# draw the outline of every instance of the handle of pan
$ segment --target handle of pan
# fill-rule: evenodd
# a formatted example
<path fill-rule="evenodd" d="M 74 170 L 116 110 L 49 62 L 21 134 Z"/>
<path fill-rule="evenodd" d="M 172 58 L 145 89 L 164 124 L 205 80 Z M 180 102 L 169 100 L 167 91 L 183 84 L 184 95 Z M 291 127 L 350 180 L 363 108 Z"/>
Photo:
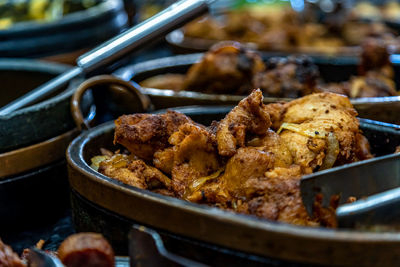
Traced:
<path fill-rule="evenodd" d="M 110 64 L 118 60 L 139 47 L 154 41 L 158 37 L 163 36 L 172 30 L 181 26 L 193 19 L 207 12 L 209 6 L 214 0 L 183 0 L 176 3 L 154 16 L 125 32 L 117 36 L 105 43 L 78 58 L 77 65 L 86 72 L 94 70 Z"/>
<path fill-rule="evenodd" d="M 116 86 L 129 92 L 137 99 L 140 104 L 140 112 L 144 112 L 149 109 L 151 105 L 151 101 L 146 95 L 142 94 L 138 88 L 137 88 L 131 83 L 111 75 L 100 75 L 91 78 L 83 82 L 76 90 L 71 99 L 71 113 L 79 131 L 90 129 L 89 123 L 84 119 L 80 106 L 81 100 L 83 95 L 87 90 L 95 88 L 101 86 Z"/>

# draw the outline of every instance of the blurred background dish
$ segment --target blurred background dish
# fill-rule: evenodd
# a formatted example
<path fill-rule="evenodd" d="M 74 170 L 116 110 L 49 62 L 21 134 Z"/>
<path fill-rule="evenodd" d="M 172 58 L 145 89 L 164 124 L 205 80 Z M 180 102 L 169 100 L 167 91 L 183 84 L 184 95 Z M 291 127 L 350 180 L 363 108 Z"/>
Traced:
<path fill-rule="evenodd" d="M 128 26 L 128 18 L 125 12 L 123 0 L 58 0 L 54 1 L 42 0 L 23 1 L 0 1 L 0 57 L 11 57 L 42 58 L 54 61 L 66 63 L 73 63 L 78 56 L 87 50 L 119 33 Z"/>
<path fill-rule="evenodd" d="M 396 30 L 389 27 L 381 20 L 366 21 L 352 12 L 357 9 L 351 5 L 351 1 L 231 1 L 231 4 L 216 8 L 213 15 L 209 15 L 194 21 L 168 35 L 166 39 L 178 52 L 206 51 L 216 42 L 223 40 L 231 40 L 240 41 L 250 47 L 265 51 L 270 51 L 289 53 L 297 52 L 310 54 L 341 55 L 357 55 L 360 51 L 359 46 L 365 37 L 371 36 L 378 37 L 393 45 L 398 43 Z"/>

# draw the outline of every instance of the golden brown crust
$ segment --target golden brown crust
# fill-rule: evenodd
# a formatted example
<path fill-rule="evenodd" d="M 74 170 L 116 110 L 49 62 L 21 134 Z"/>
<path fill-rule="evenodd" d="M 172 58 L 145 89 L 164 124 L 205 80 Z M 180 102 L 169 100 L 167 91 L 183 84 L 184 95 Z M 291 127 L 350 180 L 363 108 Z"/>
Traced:
<path fill-rule="evenodd" d="M 169 110 L 164 114 L 159 115 L 147 114 L 124 115 L 118 118 L 115 122 L 116 128 L 114 138 L 114 143 L 118 143 L 124 146 L 133 154 L 147 161 L 152 161 L 154 153 L 158 150 L 163 149 L 169 146 L 168 139 L 171 134 L 178 130 L 180 126 L 188 122 L 193 123 L 192 120 L 183 114 Z"/>
<path fill-rule="evenodd" d="M 310 95 L 287 103 L 264 105 L 261 90 L 254 90 L 251 95 L 244 99 L 222 120 L 207 128 L 189 121 L 178 126 L 183 120 L 178 123 L 171 123 L 172 127 L 163 126 L 168 137 L 167 141 L 163 140 L 163 146 L 152 147 L 153 143 L 148 141 L 148 137 L 141 140 L 152 148 L 152 161 L 145 162 L 128 156 L 122 156 L 126 162 L 124 166 L 118 166 L 119 162 L 113 162 L 113 157 L 100 163 L 100 171 L 111 176 L 117 176 L 120 181 L 166 195 L 175 196 L 189 201 L 208 204 L 223 208 L 282 222 L 312 226 L 321 225 L 335 227 L 334 208 L 322 208 L 316 204 L 317 211 L 312 218 L 307 213 L 302 202 L 299 185 L 301 176 L 322 169 L 371 157 L 368 141 L 360 132 L 357 114 L 347 97 L 331 93 L 322 93 Z M 131 127 L 137 127 L 143 130 L 147 127 L 151 137 L 157 136 L 158 129 L 149 129 L 159 127 L 160 123 L 153 124 L 149 123 L 143 124 L 139 118 Z M 141 138 L 131 136 L 131 140 L 137 140 Z M 269 129 L 273 125 L 276 131 Z M 123 171 L 128 174 L 119 175 Z"/>
<path fill-rule="evenodd" d="M 224 42 L 213 46 L 204 56 L 199 63 L 195 64 L 188 70 L 184 84 L 184 90 L 199 91 L 206 93 L 214 93 L 221 94 L 226 93 L 243 95 L 248 93 L 254 88 L 251 83 L 254 74 L 264 69 L 264 63 L 259 55 L 243 47 L 239 43 L 231 42 Z"/>
<path fill-rule="evenodd" d="M 217 137 L 218 149 L 220 155 L 225 156 L 231 156 L 235 154 L 237 148 L 245 146 L 245 141 L 249 134 L 264 136 L 271 124 L 269 113 L 264 108 L 262 92 L 258 89 L 253 91 L 250 95 L 241 101 L 239 103 L 232 111 L 228 113 L 224 119 L 219 123 L 216 136 Z"/>

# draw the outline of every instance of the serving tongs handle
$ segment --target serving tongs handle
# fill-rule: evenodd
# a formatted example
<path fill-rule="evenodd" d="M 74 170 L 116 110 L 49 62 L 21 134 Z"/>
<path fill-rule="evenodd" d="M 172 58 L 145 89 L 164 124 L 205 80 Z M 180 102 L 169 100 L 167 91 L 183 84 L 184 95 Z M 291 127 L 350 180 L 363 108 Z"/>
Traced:
<path fill-rule="evenodd" d="M 209 5 L 215 0 L 181 0 L 154 16 L 126 31 L 78 58 L 77 62 L 77 66 L 40 86 L 21 97 L 6 105 L 0 108 L 0 116 L 5 115 L 21 108 L 41 101 L 61 88 L 71 80 L 83 74 L 98 70 L 115 62 L 134 50 L 147 44 L 190 21 L 191 20 L 207 12 Z"/>
<path fill-rule="evenodd" d="M 211 4 L 212 0 L 182 0 L 184 1 L 179 1 L 151 18 L 141 23 L 127 31 L 117 36 L 78 58 L 77 65 L 82 68 L 85 72 L 90 72 L 112 63 L 120 59 L 134 50 L 148 43 L 161 36 L 165 35 L 172 30 L 184 25 L 184 24 L 208 11 L 209 4 Z"/>
<path fill-rule="evenodd" d="M 130 234 L 129 238 L 130 242 L 129 247 L 129 251 L 131 263 L 130 264 L 131 267 L 140 266 L 180 266 L 200 267 L 204 267 L 209 266 L 198 262 L 197 262 L 175 254 L 167 250 L 161 237 L 157 232 L 144 226 L 138 225 L 133 225 Z"/>
<path fill-rule="evenodd" d="M 363 199 L 358 200 L 352 203 L 342 205 L 337 208 L 336 213 L 339 227 L 348 228 L 366 229 L 375 228 L 379 230 L 379 228 L 390 228 L 394 227 L 398 229 L 400 225 L 400 188 L 396 188 L 377 194 L 373 195 Z"/>

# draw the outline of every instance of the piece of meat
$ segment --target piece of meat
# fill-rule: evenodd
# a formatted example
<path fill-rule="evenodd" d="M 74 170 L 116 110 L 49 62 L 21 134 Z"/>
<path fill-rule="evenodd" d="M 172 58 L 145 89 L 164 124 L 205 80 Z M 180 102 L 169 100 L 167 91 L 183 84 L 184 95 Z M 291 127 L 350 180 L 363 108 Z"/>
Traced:
<path fill-rule="evenodd" d="M 0 266 L 3 267 L 25 267 L 27 266 L 12 249 L 11 247 L 3 243 L 1 239 L 0 240 Z"/>
<path fill-rule="evenodd" d="M 257 179 L 264 176 L 264 173 L 269 169 L 273 167 L 274 161 L 272 153 L 265 152 L 256 148 L 247 147 L 245 148 L 239 148 L 236 154 L 228 160 L 224 174 L 220 179 L 221 187 L 228 191 L 230 195 L 236 198 L 249 198 L 255 194 L 255 188 L 249 181 L 253 179 Z"/>
<path fill-rule="evenodd" d="M 368 71 L 365 76 L 359 76 L 351 78 L 348 84 L 349 87 L 348 92 L 349 90 L 348 96 L 352 98 L 365 97 L 375 97 L 394 96 L 398 95 L 395 84 L 393 80 L 386 77 L 380 73 L 373 71 Z"/>
<path fill-rule="evenodd" d="M 173 147 L 173 160 L 171 172 L 173 190 L 178 196 L 183 197 L 190 188 L 195 180 L 212 174 L 220 168 L 220 158 L 219 160 L 214 136 L 204 128 L 189 123 L 184 125 L 176 132 L 171 136 L 169 141 Z M 166 165 L 170 164 L 168 159 Z"/>
<path fill-rule="evenodd" d="M 271 178 L 266 177 L 252 180 L 253 184 L 253 188 L 257 189 L 261 194 L 246 202 L 240 202 L 238 209 L 239 212 L 255 215 L 262 218 L 299 225 L 315 226 L 319 225 L 317 221 L 309 217 L 302 202 L 300 191 L 300 176 L 294 177 L 290 176 L 288 177 L 281 175 Z M 296 172 L 298 171 L 298 167 L 294 167 Z"/>
<path fill-rule="evenodd" d="M 269 113 L 265 110 L 265 106 L 263 103 L 263 98 L 261 90 L 258 89 L 253 91 L 250 95 L 241 101 L 239 103 L 232 111 L 228 113 L 224 119 L 219 123 L 216 136 L 217 136 L 218 150 L 219 154 L 223 156 L 233 156 L 238 147 L 244 147 L 246 139 L 249 135 L 256 135 L 261 136 L 265 135 L 271 124 Z"/>
<path fill-rule="evenodd" d="M 115 178 L 126 183 L 167 195 L 198 203 L 204 203 L 225 209 L 245 213 L 272 220 L 301 225 L 315 226 L 319 225 L 335 227 L 334 208 L 328 209 L 316 206 L 317 210 L 313 217 L 308 216 L 301 199 L 299 186 L 301 176 L 323 169 L 372 157 L 368 141 L 362 134 L 359 128 L 359 122 L 356 117 L 357 113 L 346 96 L 330 93 L 312 94 L 290 102 L 264 105 L 262 93 L 258 88 L 243 100 L 219 122 L 213 122 L 210 127 L 205 127 L 190 121 L 176 128 L 176 124 L 166 130 L 168 138 L 166 145 L 164 140 L 163 147 L 152 148 L 152 142 L 147 143 L 153 151 L 152 162 L 155 167 L 131 155 L 119 155 L 123 160 L 115 155 L 101 162 L 98 170 L 112 177 L 116 174 L 124 178 Z M 149 132 L 157 132 L 152 129 L 160 124 L 145 124 Z M 134 121 L 128 127 L 142 126 L 142 120 Z M 119 159 L 113 163 L 113 158 Z M 122 175 L 117 172 L 127 172 Z M 276 132 L 268 127 L 272 126 Z"/>
<path fill-rule="evenodd" d="M 339 146 L 335 163 L 337 165 L 353 162 L 360 160 L 357 156 L 357 145 L 356 138 L 359 133 L 359 123 L 356 117 L 357 113 L 352 106 L 348 98 L 344 96 L 331 93 L 321 93 L 310 95 L 287 103 L 285 114 L 282 117 L 282 122 L 296 124 L 292 126 L 298 130 L 282 131 L 281 137 L 288 145 L 294 159 L 294 162 L 306 168 L 310 167 L 314 170 L 319 168 L 326 157 L 328 141 L 326 137 L 331 133 L 337 141 Z M 314 140 L 315 137 L 320 140 Z"/>
<path fill-rule="evenodd" d="M 390 59 L 390 55 L 387 49 L 385 41 L 380 38 L 367 38 L 362 44 L 362 49 L 361 60 L 358 71 L 360 76 L 366 75 L 370 71 L 375 71 L 391 79 L 394 77 L 394 71 Z"/>
<path fill-rule="evenodd" d="M 101 234 L 93 233 L 79 233 L 70 236 L 62 242 L 58 250 L 58 257 L 63 263 L 67 267 L 111 267 L 115 266 L 114 253 L 112 248 L 108 242 Z"/>
<path fill-rule="evenodd" d="M 398 95 L 395 84 L 393 80 L 386 77 L 380 73 L 373 71 L 368 71 L 365 76 L 355 76 L 351 77 L 349 81 L 338 83 L 332 83 L 319 85 L 318 89 L 322 92 L 329 92 L 346 95 L 351 98 L 370 97 L 377 97 L 394 96 Z"/>
<path fill-rule="evenodd" d="M 255 147 L 259 150 L 269 153 L 273 155 L 273 167 L 282 167 L 284 168 L 289 167 L 293 164 L 293 158 L 291 153 L 287 145 L 279 135 L 275 132 L 271 130 L 268 130 L 265 136 L 261 138 L 256 137 L 248 142 L 247 145 L 249 147 Z"/>
<path fill-rule="evenodd" d="M 263 92 L 265 96 L 295 98 L 307 95 L 316 92 L 317 79 L 319 78 L 319 72 L 318 68 L 308 56 L 299 56 L 295 57 L 291 56 L 286 58 L 272 58 L 268 60 L 266 70 L 262 72 L 258 72 L 253 79 L 253 88 L 260 88 Z"/>
<path fill-rule="evenodd" d="M 130 156 L 125 155 L 121 154 L 117 154 L 108 159 L 101 162 L 100 163 L 98 171 L 103 174 L 107 176 L 115 179 L 129 185 L 137 187 L 142 189 L 146 189 L 153 190 L 151 189 L 161 188 L 170 189 L 171 185 L 170 179 L 166 176 L 158 169 L 148 165 L 142 160 L 134 159 Z"/>
<path fill-rule="evenodd" d="M 229 42 L 224 42 L 213 46 L 204 56 L 199 63 L 192 65 L 188 71 L 186 77 L 183 88 L 189 91 L 197 91 L 206 93 L 221 94 L 235 94 L 242 95 L 250 93 L 253 88 L 252 84 L 252 78 L 254 74 L 264 69 L 264 63 L 259 55 L 243 47 L 239 43 Z"/>
<path fill-rule="evenodd" d="M 168 110 L 165 114 L 144 114 L 124 115 L 118 118 L 115 122 L 116 127 L 114 137 L 114 143 L 122 144 L 125 147 L 133 154 L 146 161 L 152 161 L 154 153 L 158 150 L 163 149 L 169 146 L 168 139 L 174 132 L 178 130 L 181 125 L 193 121 L 183 114 L 175 111 Z"/>

